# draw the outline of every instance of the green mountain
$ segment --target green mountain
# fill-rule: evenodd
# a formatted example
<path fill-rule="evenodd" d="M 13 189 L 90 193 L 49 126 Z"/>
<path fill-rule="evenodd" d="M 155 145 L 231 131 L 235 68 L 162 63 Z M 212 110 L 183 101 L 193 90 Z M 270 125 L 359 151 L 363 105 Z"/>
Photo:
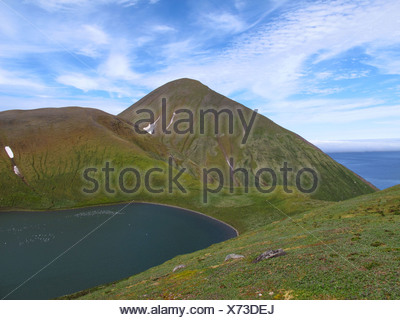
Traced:
<path fill-rule="evenodd" d="M 257 171 L 262 168 L 272 168 L 277 174 L 278 185 L 283 185 L 283 176 L 280 174 L 285 162 L 294 170 L 288 176 L 288 184 L 294 187 L 296 175 L 302 168 L 311 168 L 318 174 L 319 186 L 312 198 L 327 200 L 343 200 L 376 190 L 374 187 L 346 168 L 336 162 L 316 147 L 296 134 L 285 129 L 260 114 L 256 115 L 254 123 L 246 140 L 242 118 L 249 124 L 253 113 L 250 109 L 212 90 L 198 81 L 187 79 L 180 79 L 165 84 L 144 97 L 123 112 L 119 116 L 128 121 L 137 122 L 150 117 L 148 113 L 140 110 L 151 110 L 154 115 L 154 120 L 160 118 L 154 129 L 154 136 L 163 144 L 179 166 L 187 168 L 194 177 L 201 178 L 201 168 L 208 167 L 225 168 L 225 182 L 227 182 L 230 172 L 228 161 L 233 158 L 233 168 L 245 168 L 250 174 L 250 180 L 254 180 Z M 173 117 L 173 113 L 183 109 L 190 110 L 193 115 L 193 132 L 178 133 L 190 129 L 189 124 L 185 123 L 176 126 L 177 130 L 173 130 L 173 124 L 188 118 L 188 112 L 182 112 Z M 208 110 L 213 110 L 220 113 L 219 118 L 219 131 L 215 133 L 215 116 L 210 112 L 204 114 L 200 113 Z M 244 185 L 243 176 L 236 174 L 233 180 L 236 186 Z M 271 185 L 271 177 L 267 174 L 260 177 L 265 186 Z M 170 134 L 166 134 L 162 126 L 163 117 L 167 126 L 173 118 L 173 122 L 169 129 Z M 233 115 L 231 133 L 229 129 L 229 113 L 222 110 L 230 110 Z M 162 114 L 162 98 L 166 99 L 165 115 Z M 201 124 L 204 119 L 204 133 L 201 132 Z M 304 183 L 309 183 L 306 176 Z"/>
<path fill-rule="evenodd" d="M 52 209 L 136 200 L 176 204 L 205 212 L 212 211 L 213 215 L 224 216 L 226 206 L 252 203 L 252 197 L 262 200 L 267 197 L 286 200 L 304 197 L 323 200 L 341 200 L 376 191 L 374 187 L 335 161 L 304 139 L 240 104 L 217 93 L 195 80 L 181 79 L 169 83 L 155 90 L 117 116 L 94 109 L 71 107 L 55 109 L 19 110 L 0 112 L 0 209 Z M 148 192 L 142 183 L 138 191 L 132 194 L 124 192 L 119 187 L 119 174 L 125 167 L 133 167 L 143 173 L 155 166 L 167 173 L 170 160 L 175 174 L 185 169 L 179 180 L 187 192 L 183 193 L 177 188 L 169 192 L 154 194 Z M 296 174 L 304 167 L 314 170 L 319 179 L 316 191 L 310 194 L 300 195 L 296 190 Z M 224 182 L 220 195 L 208 194 L 213 207 L 219 206 L 222 211 L 208 209 L 202 202 L 202 188 L 203 180 L 213 188 L 217 188 L 220 176 L 214 171 L 202 177 L 203 169 L 218 168 L 223 174 Z M 255 187 L 255 177 L 260 169 L 267 168 L 275 173 L 278 186 L 275 191 L 267 194 L 258 192 Z M 165 97 L 165 126 L 170 124 L 169 133 L 162 130 L 163 120 L 159 119 L 154 126 L 154 134 L 143 133 L 143 129 L 162 115 L 162 102 Z M 259 187 L 265 190 L 273 187 L 273 176 L 267 171 L 259 176 Z M 99 182 L 99 190 L 89 194 L 82 192 L 83 188 L 90 189 L 94 186 L 84 175 L 87 168 L 96 168 L 98 172 L 91 171 L 89 176 Z M 168 186 L 168 177 L 164 174 L 154 174 L 150 183 L 157 188 Z M 109 178 L 110 189 L 115 190 L 113 194 L 106 192 L 107 178 L 102 170 L 108 161 L 115 170 Z M 233 174 L 232 169 L 243 168 L 249 175 L 249 191 L 256 194 L 240 197 L 245 191 L 245 174 L 240 172 Z M 15 154 L 14 161 L 24 179 L 14 173 L 13 165 L 4 149 L 5 145 L 10 146 Z M 306 172 L 301 177 L 300 184 L 305 190 L 313 185 L 312 175 Z M 287 189 L 293 193 L 283 192 L 284 177 L 281 170 L 284 164 L 293 170 L 287 173 Z M 136 178 L 129 174 L 124 177 L 124 184 L 134 187 Z M 231 222 L 245 226 L 249 225 L 243 217 L 240 222 L 227 218 Z M 215 133 L 215 119 L 219 120 L 219 128 Z M 140 123 L 150 117 L 149 110 L 154 114 L 154 118 Z M 227 191 L 231 183 L 233 194 Z M 193 117 L 190 123 L 190 111 Z M 201 119 L 205 122 L 202 128 Z M 172 119 L 174 111 L 177 115 Z M 144 109 L 149 111 L 140 113 Z"/>
<path fill-rule="evenodd" d="M 306 211 L 290 218 L 281 210 L 269 203 L 264 205 L 271 207 L 280 218 L 274 222 L 252 230 L 243 234 L 238 237 L 196 252 L 176 257 L 158 266 L 124 280 L 77 293 L 63 298 L 70 299 L 243 299 L 249 300 L 260 299 L 400 299 L 399 271 L 400 253 L 400 235 L 399 231 L 400 215 L 400 185 L 389 189 Z M 288 254 L 253 264 L 255 258 L 265 250 L 281 248 Z M 245 256 L 241 259 L 225 261 L 225 257 L 233 253 Z M 187 266 L 173 273 L 174 267 L 183 264 Z M 233 212 L 241 208 L 231 208 Z"/>
<path fill-rule="evenodd" d="M 122 119 L 99 110 L 74 107 L 54 109 L 41 109 L 25 111 L 6 111 L 0 113 L 0 183 L 1 187 L 0 208 L 38 209 L 71 207 L 108 202 L 122 201 L 127 199 L 118 194 L 113 198 L 101 193 L 89 197 L 82 192 L 83 184 L 82 173 L 86 167 L 102 167 L 107 160 L 119 167 L 134 162 L 139 166 L 145 167 L 160 162 L 164 163 L 165 153 L 165 148 L 149 136 L 135 134 L 131 125 Z M 15 163 L 25 178 L 27 185 L 13 172 L 11 162 L 4 150 L 4 146 L 11 146 L 15 156 Z"/>

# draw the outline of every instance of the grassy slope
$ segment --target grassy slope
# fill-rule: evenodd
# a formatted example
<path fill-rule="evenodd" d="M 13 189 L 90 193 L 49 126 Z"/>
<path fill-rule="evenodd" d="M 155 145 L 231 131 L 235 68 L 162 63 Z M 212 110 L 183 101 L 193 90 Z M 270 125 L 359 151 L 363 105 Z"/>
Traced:
<path fill-rule="evenodd" d="M 132 134 L 133 130 L 130 124 L 118 118 L 96 109 L 74 108 L 61 108 L 59 109 L 41 109 L 29 111 L 8 111 L 0 113 L 0 184 L 1 188 L 0 199 L 0 206 L 4 211 L 9 208 L 20 209 L 44 209 L 70 207 L 121 201 L 127 201 L 129 197 L 119 194 L 110 199 L 102 191 L 88 197 L 82 193 L 83 185 L 82 174 L 85 168 L 90 167 L 102 168 L 107 160 L 118 169 L 124 166 L 133 165 L 143 169 L 154 165 L 165 166 L 165 162 L 159 159 L 166 154 L 163 146 L 147 137 Z M 6 144 L 11 146 L 14 152 L 17 165 L 24 175 L 30 187 L 26 185 L 13 173 L 11 163 L 3 148 Z"/>
<path fill-rule="evenodd" d="M 275 222 L 245 233 L 236 238 L 187 255 L 179 256 L 147 271 L 116 283 L 102 286 L 72 295 L 66 298 L 99 299 L 301 299 L 400 299 L 399 269 L 400 261 L 400 185 L 374 194 L 363 196 L 311 210 L 289 218 L 279 210 L 267 203 L 281 219 Z M 253 264 L 252 260 L 265 250 L 283 248 L 288 255 Z M 231 253 L 244 254 L 246 259 L 224 261 L 225 256 Z M 172 274 L 174 266 L 184 263 L 188 266 L 184 269 Z"/>
<path fill-rule="evenodd" d="M 190 109 L 194 115 L 194 134 L 175 134 L 171 128 L 172 134 L 166 135 L 162 133 L 161 120 L 157 124 L 155 137 L 168 148 L 168 153 L 172 154 L 178 163 L 182 166 L 188 168 L 195 177 L 199 178 L 201 168 L 225 168 L 225 177 L 227 182 L 229 176 L 228 167 L 226 163 L 228 157 L 233 157 L 235 168 L 244 167 L 250 172 L 251 179 L 260 168 L 273 168 L 278 177 L 278 184 L 282 184 L 282 176 L 280 171 L 285 161 L 293 170 L 293 174 L 289 174 L 289 184 L 294 185 L 296 173 L 303 167 L 313 168 L 319 175 L 320 182 L 319 187 L 312 197 L 317 199 L 334 201 L 347 199 L 363 194 L 375 191 L 373 187 L 349 170 L 336 162 L 316 147 L 299 136 L 281 127 L 262 115 L 258 114 L 247 143 L 242 144 L 243 127 L 239 119 L 237 108 L 243 111 L 247 122 L 251 119 L 252 111 L 244 106 L 214 91 L 197 81 L 189 79 L 180 79 L 168 83 L 158 88 L 121 113 L 120 117 L 129 121 L 136 122 L 140 119 L 149 118 L 148 113 L 136 114 L 137 109 L 151 109 L 157 119 L 161 113 L 161 98 L 167 98 L 167 125 L 173 112 L 185 108 Z M 228 119 L 225 114 L 220 118 L 222 126 L 215 136 L 213 116 L 207 115 L 205 119 L 205 126 L 206 134 L 200 134 L 200 110 L 213 109 L 219 111 L 224 108 L 232 110 L 234 115 L 234 129 L 231 135 L 228 130 Z M 187 119 L 187 113 L 174 118 L 175 123 L 181 119 Z M 265 174 L 265 184 L 271 184 Z M 235 182 L 241 183 L 239 174 Z M 183 130 L 185 126 L 180 124 L 179 129 Z"/>

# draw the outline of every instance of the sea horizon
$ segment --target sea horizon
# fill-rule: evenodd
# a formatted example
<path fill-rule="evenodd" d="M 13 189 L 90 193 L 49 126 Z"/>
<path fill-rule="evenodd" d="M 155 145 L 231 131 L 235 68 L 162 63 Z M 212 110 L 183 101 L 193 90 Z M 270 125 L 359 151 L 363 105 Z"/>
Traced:
<path fill-rule="evenodd" d="M 328 155 L 338 162 L 354 172 L 381 190 L 389 188 L 394 186 L 400 184 L 400 151 L 353 151 L 351 152 L 348 151 L 344 152 L 327 152 Z"/>

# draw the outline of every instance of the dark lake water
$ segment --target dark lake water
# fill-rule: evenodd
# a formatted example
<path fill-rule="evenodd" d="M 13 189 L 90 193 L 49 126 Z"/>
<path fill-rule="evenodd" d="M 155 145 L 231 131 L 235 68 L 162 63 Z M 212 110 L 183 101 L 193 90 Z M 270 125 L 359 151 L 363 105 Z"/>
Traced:
<path fill-rule="evenodd" d="M 400 152 L 348 152 L 344 153 L 328 153 L 333 159 L 342 164 L 368 181 L 380 189 L 384 189 L 400 184 Z"/>
<path fill-rule="evenodd" d="M 196 213 L 177 208 L 148 204 L 133 204 L 123 209 L 125 205 L 119 205 L 51 212 L 14 212 L 0 213 L 0 298 L 13 299 L 49 299 L 127 277 L 159 264 L 177 255 L 195 251 L 236 236 L 235 230 L 218 221 Z M 104 222 L 104 224 L 93 233 L 87 234 Z M 60 257 L 60 255 L 75 244 L 76 244 L 73 248 Z M 30 277 L 32 278 L 20 287 L 15 289 Z M 75 243 L 87 235 L 79 244 Z"/>

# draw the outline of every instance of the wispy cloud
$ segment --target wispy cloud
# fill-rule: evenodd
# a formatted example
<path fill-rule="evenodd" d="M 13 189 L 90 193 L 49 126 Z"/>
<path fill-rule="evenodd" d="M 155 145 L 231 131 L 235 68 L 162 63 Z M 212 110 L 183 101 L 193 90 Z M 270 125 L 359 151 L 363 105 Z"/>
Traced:
<path fill-rule="evenodd" d="M 132 98 L 176 78 L 187 77 L 198 79 L 217 91 L 237 99 L 253 108 L 260 108 L 277 122 L 311 138 L 320 136 L 323 123 L 327 134 L 337 138 L 341 134 L 394 136 L 400 116 L 398 111 L 400 104 L 397 86 L 400 81 L 400 21 L 398 17 L 400 2 L 396 0 L 274 1 L 254 1 L 251 5 L 246 1 L 218 2 L 204 1 L 197 3 L 182 0 L 179 4 L 150 0 L 29 0 L 11 5 L 20 15 L 0 4 L 0 54 L 0 92 L 19 94 L 22 102 L 28 89 L 35 93 L 45 87 L 63 86 L 56 92 L 66 95 L 84 94 L 95 99 L 106 96 L 118 99 Z"/>
<path fill-rule="evenodd" d="M 242 31 L 246 28 L 246 23 L 238 16 L 232 14 L 228 12 L 222 12 L 218 13 L 211 13 L 207 14 L 203 17 L 203 21 L 206 26 L 213 30 L 221 32 L 231 32 L 236 33 Z"/>
<path fill-rule="evenodd" d="M 152 27 L 152 31 L 154 32 L 158 32 L 163 33 L 176 31 L 176 29 L 170 26 L 166 25 L 155 25 Z"/>
<path fill-rule="evenodd" d="M 136 5 L 140 0 L 99 0 L 95 2 L 90 0 L 29 0 L 27 1 L 49 11 L 53 11 L 73 9 L 97 5 L 100 4 L 114 4 L 121 5 L 127 7 Z"/>
<path fill-rule="evenodd" d="M 21 103 L 21 99 L 13 96 L 2 96 L 0 107 L 6 107 L 7 109 L 15 109 L 24 110 L 41 108 L 46 107 L 50 108 L 55 107 L 75 106 L 92 108 L 96 108 L 112 114 L 117 114 L 125 110 L 130 101 L 118 100 L 112 97 L 90 97 L 83 95 L 75 94 L 73 98 L 48 95 L 37 95 L 31 97 L 29 104 Z M 138 92 L 138 97 L 144 94 L 142 92 Z"/>
<path fill-rule="evenodd" d="M 13 72 L 6 70 L 0 68 L 0 85 L 3 90 L 7 88 L 9 90 L 13 90 L 13 87 L 17 87 L 22 88 L 33 90 L 42 90 L 46 89 L 46 85 L 41 82 L 37 77 L 33 76 L 24 75 L 18 72 Z"/>
<path fill-rule="evenodd" d="M 8 37 L 12 37 L 15 36 L 18 26 L 10 16 L 9 13 L 3 12 L 5 11 L 0 11 L 0 22 L 1 20 L 0 27 L 0 34 L 2 34 Z"/>
<path fill-rule="evenodd" d="M 366 62 L 369 64 L 379 69 L 382 73 L 389 74 L 400 74 L 400 41 L 393 47 L 385 48 L 381 48 L 371 47 L 367 49 L 367 53 L 371 58 Z"/>
<path fill-rule="evenodd" d="M 244 0 L 235 0 L 234 3 L 235 8 L 239 10 L 242 10 L 246 5 L 246 1 Z"/>
<path fill-rule="evenodd" d="M 125 55 L 121 53 L 111 53 L 108 57 L 104 64 L 100 65 L 99 69 L 99 73 L 110 79 L 123 80 L 128 81 L 138 79 L 140 76 L 132 70 L 131 65 L 129 58 Z"/>
<path fill-rule="evenodd" d="M 235 71 L 236 77 L 232 78 L 232 89 L 241 90 L 243 79 L 252 88 L 254 93 L 271 100 L 283 99 L 302 90 L 301 82 L 303 77 L 307 74 L 307 63 L 319 63 L 344 53 L 355 47 L 362 47 L 369 48 L 373 42 L 375 46 L 398 43 L 400 38 L 392 35 L 393 29 L 400 30 L 400 23 L 395 12 L 400 11 L 400 3 L 396 1 L 379 1 L 369 2 L 369 7 L 356 1 L 345 1 L 325 2 L 319 1 L 309 5 L 299 5 L 298 9 L 292 10 L 277 21 L 273 21 L 246 35 L 236 41 L 235 45 L 222 56 L 221 60 L 229 61 L 230 68 Z M 384 61 L 399 61 L 390 58 Z"/>
<path fill-rule="evenodd" d="M 72 52 L 90 57 L 98 57 L 105 51 L 107 51 L 110 44 L 110 36 L 99 26 L 91 24 L 76 24 L 72 25 L 67 25 L 51 30 L 47 31 L 48 38 L 55 42 L 55 45 L 59 45 L 58 50 L 63 50 L 64 48 Z"/>
<path fill-rule="evenodd" d="M 56 81 L 60 84 L 71 87 L 81 90 L 86 93 L 90 91 L 107 92 L 111 96 L 122 98 L 128 97 L 133 100 L 142 97 L 137 94 L 137 90 L 133 89 L 132 87 L 125 83 L 118 83 L 109 79 L 105 77 L 99 76 L 88 76 L 84 74 L 80 73 L 67 73 L 57 77 Z M 143 91 L 139 92 L 143 94 Z"/>

